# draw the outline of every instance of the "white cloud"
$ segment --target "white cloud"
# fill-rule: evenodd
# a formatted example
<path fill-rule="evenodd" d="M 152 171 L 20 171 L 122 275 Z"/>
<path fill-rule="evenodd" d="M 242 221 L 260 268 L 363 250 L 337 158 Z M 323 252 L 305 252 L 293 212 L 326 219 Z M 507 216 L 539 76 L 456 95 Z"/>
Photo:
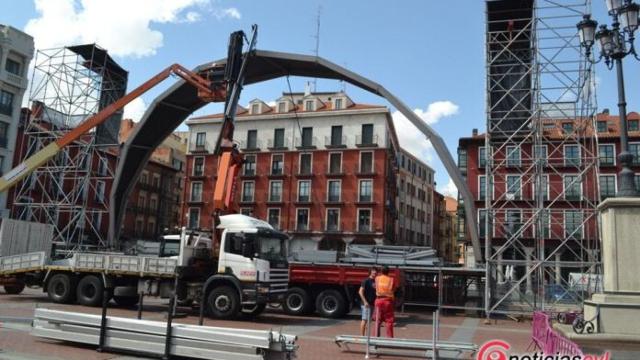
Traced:
<path fill-rule="evenodd" d="M 124 107 L 123 119 L 131 119 L 136 122 L 140 121 L 141 118 L 144 114 L 147 108 L 146 104 L 142 98 L 138 97 Z"/>
<path fill-rule="evenodd" d="M 41 49 L 85 43 L 96 43 L 107 50 L 113 55 L 124 57 L 142 57 L 154 55 L 159 48 L 163 46 L 163 33 L 152 28 L 153 24 L 189 22 L 199 21 L 200 14 L 192 10 L 196 7 L 206 7 L 211 0 L 113 0 L 109 1 L 99 0 L 34 0 L 38 16 L 28 21 L 24 30 L 35 38 L 36 48 Z"/>
<path fill-rule="evenodd" d="M 213 13 L 218 19 L 229 18 L 235 19 L 237 20 L 241 19 L 242 16 L 238 9 L 234 7 L 230 7 L 232 8 L 220 9 L 214 10 Z"/>
<path fill-rule="evenodd" d="M 396 110 L 392 115 L 399 140 L 401 146 L 412 154 L 428 164 L 432 163 L 434 159 L 433 147 L 430 141 L 427 140 L 425 135 L 421 132 L 402 114 Z M 426 110 L 420 109 L 415 109 L 414 112 L 424 121 L 430 125 L 437 123 L 440 119 L 454 115 L 458 113 L 459 106 L 450 101 L 437 101 L 428 105 Z"/>
<path fill-rule="evenodd" d="M 457 198 L 458 190 L 456 186 L 451 178 L 450 177 L 447 183 L 447 184 L 438 186 L 438 191 L 446 196 L 450 196 L 456 198 Z"/>

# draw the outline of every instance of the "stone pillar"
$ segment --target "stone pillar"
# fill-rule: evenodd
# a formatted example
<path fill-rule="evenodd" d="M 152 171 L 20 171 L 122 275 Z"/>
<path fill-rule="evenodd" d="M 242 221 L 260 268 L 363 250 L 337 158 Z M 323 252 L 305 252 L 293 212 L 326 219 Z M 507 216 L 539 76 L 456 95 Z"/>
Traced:
<path fill-rule="evenodd" d="M 497 267 L 496 265 L 497 271 L 497 279 L 499 284 L 501 284 L 505 282 L 503 265 L 502 263 L 503 257 L 503 252 L 501 252 L 497 253 L 500 248 L 500 246 L 493 246 L 494 250 L 497 254 Z"/>
<path fill-rule="evenodd" d="M 526 294 L 529 295 L 533 295 L 532 283 L 532 275 L 531 271 L 532 267 L 532 256 L 534 248 L 530 247 L 525 247 L 524 250 L 525 250 L 526 262 Z"/>
<path fill-rule="evenodd" d="M 562 253 L 560 252 L 556 252 L 555 255 L 555 284 L 561 284 L 561 279 L 562 281 L 561 274 L 561 267 L 560 263 L 561 261 L 561 257 Z"/>

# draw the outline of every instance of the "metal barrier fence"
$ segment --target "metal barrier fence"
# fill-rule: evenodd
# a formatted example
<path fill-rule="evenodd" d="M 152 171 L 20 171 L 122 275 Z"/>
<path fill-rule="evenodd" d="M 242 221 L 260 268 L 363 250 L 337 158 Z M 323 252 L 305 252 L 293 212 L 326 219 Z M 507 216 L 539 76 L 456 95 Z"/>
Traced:
<path fill-rule="evenodd" d="M 556 355 L 556 354 L 563 355 L 584 356 L 578 345 L 562 336 L 551 327 L 549 315 L 541 311 L 537 311 L 533 313 L 532 334 L 532 340 L 536 347 L 542 350 L 543 354 Z"/>

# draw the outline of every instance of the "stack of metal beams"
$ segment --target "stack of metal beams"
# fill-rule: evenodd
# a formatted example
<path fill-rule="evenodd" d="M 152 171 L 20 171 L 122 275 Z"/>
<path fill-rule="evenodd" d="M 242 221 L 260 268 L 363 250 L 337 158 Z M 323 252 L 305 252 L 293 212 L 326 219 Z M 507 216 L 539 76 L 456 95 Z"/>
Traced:
<path fill-rule="evenodd" d="M 348 262 L 370 264 L 400 266 L 431 266 L 438 265 L 441 261 L 436 255 L 436 251 L 429 247 L 401 246 L 362 245 L 349 245 L 347 248 L 347 253 L 343 261 Z"/>
<path fill-rule="evenodd" d="M 264 331 L 179 324 L 173 323 L 170 341 L 170 355 L 189 358 L 231 360 L 288 359 L 293 356 L 297 347 L 295 343 L 297 336 L 283 334 L 277 331 L 269 330 Z M 133 352 L 144 354 L 164 355 L 165 351 L 165 336 L 167 332 L 167 324 L 162 322 L 114 317 L 107 317 L 104 347 L 113 351 Z M 40 308 L 36 310 L 31 335 L 44 338 L 74 342 L 98 346 L 100 342 L 101 317 L 97 315 L 53 310 Z"/>

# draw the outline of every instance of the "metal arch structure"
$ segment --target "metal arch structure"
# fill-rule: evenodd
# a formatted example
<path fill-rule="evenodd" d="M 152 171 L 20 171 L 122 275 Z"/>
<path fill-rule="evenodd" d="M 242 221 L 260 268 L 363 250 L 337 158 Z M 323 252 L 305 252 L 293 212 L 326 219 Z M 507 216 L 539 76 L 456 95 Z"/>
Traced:
<path fill-rule="evenodd" d="M 247 63 L 245 85 L 253 84 L 286 76 L 300 76 L 342 80 L 386 99 L 425 135 L 426 139 L 431 141 L 436 152 L 456 186 L 464 202 L 466 221 L 471 238 L 476 262 L 482 261 L 482 254 L 477 230 L 473 197 L 453 158 L 439 134 L 434 130 L 393 94 L 379 84 L 320 57 L 298 54 L 255 50 Z M 157 97 L 150 105 L 133 133 L 123 145 L 111 193 L 108 240 L 111 247 L 116 245 L 126 208 L 126 202 L 143 168 L 148 161 L 154 149 L 182 123 L 190 114 L 207 104 L 197 96 L 196 88 L 181 79 Z M 226 64 L 226 58 L 198 66 L 193 71 L 197 73 Z"/>

